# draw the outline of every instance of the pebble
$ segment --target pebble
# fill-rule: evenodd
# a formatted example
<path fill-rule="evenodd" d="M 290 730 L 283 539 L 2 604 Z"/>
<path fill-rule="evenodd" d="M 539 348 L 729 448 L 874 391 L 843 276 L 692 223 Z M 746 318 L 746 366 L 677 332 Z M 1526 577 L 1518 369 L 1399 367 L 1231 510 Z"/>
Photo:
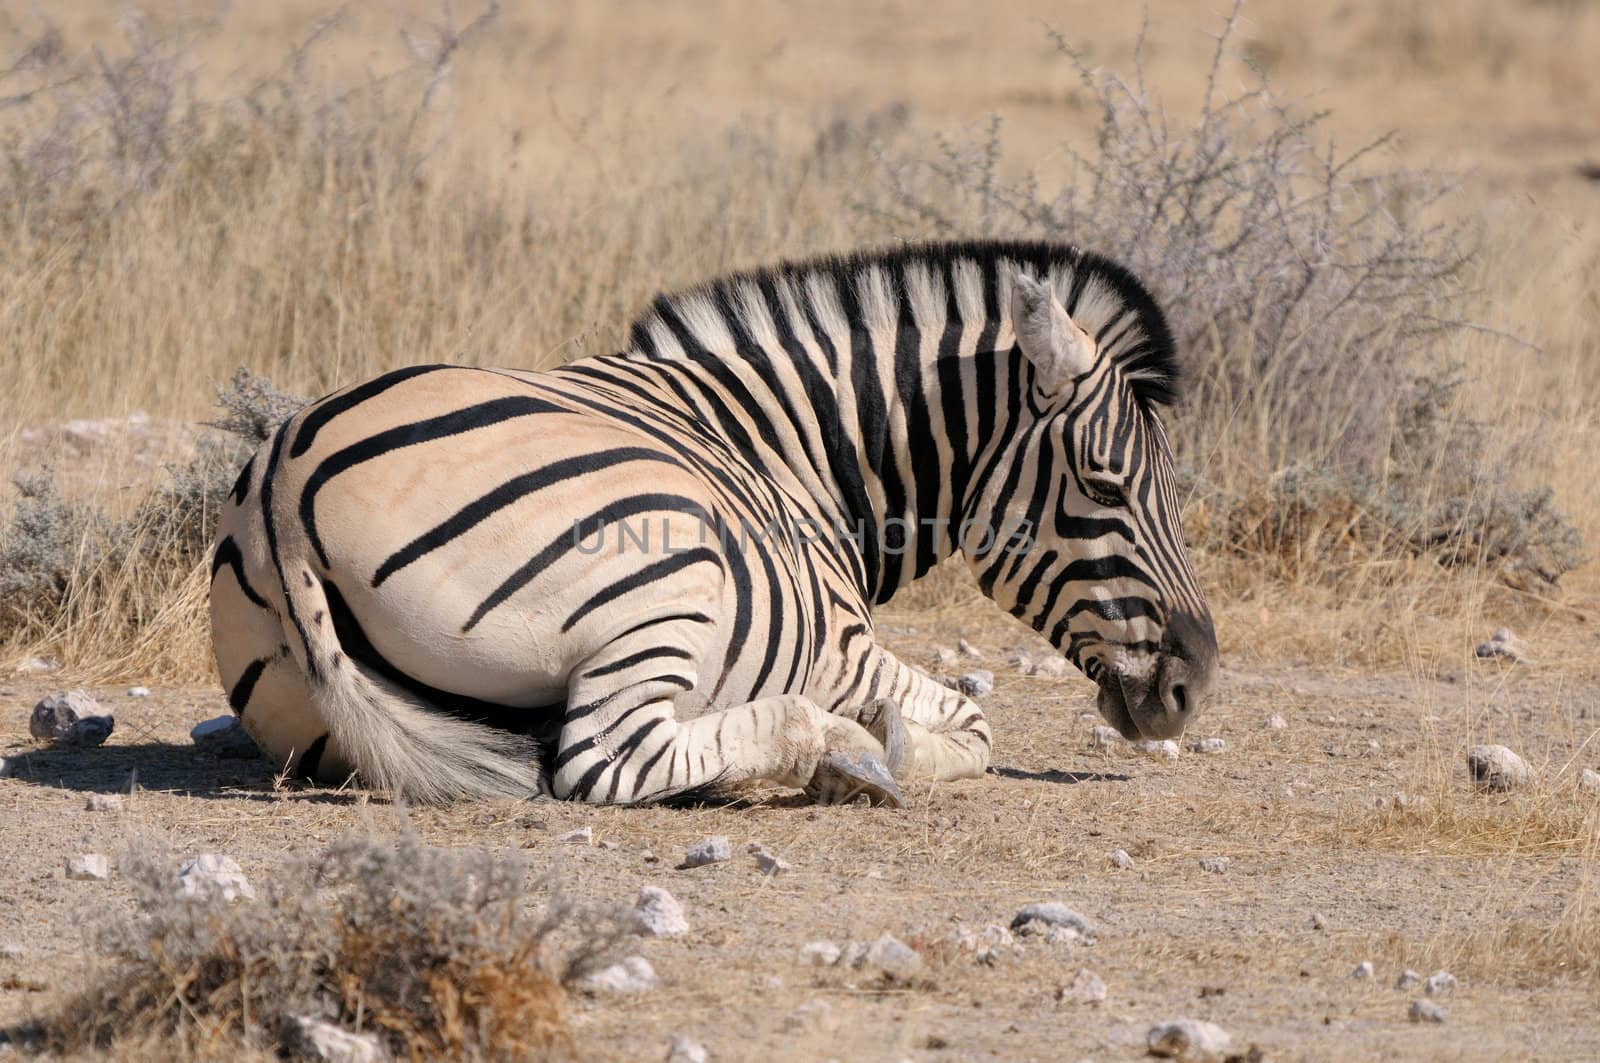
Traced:
<path fill-rule="evenodd" d="M 1086 968 L 1080 968 L 1069 985 L 1062 987 L 1058 992 L 1057 998 L 1059 1003 L 1096 1004 L 1104 1002 L 1107 998 L 1108 992 L 1106 984 L 1098 975 Z"/>
<path fill-rule="evenodd" d="M 1409 1015 L 1412 1022 L 1417 1023 L 1425 1022 L 1436 1023 L 1444 1022 L 1448 1014 L 1446 1010 L 1431 1001 L 1423 1000 L 1417 1000 L 1410 1006 Z"/>
<path fill-rule="evenodd" d="M 38 740 L 59 742 L 66 740 L 75 724 L 81 717 L 99 715 L 100 705 L 83 690 L 72 690 L 45 696 L 33 707 L 29 724 L 30 735 Z"/>
<path fill-rule="evenodd" d="M 293 1016 L 288 1025 L 288 1047 L 299 1057 L 329 1063 L 377 1063 L 386 1057 L 375 1035 L 352 1033 L 328 1022 L 307 1016 Z"/>
<path fill-rule="evenodd" d="M 1311 917 L 1311 924 L 1314 930 L 1323 930 L 1327 928 L 1328 922 L 1326 916 L 1319 912 L 1314 912 Z"/>
<path fill-rule="evenodd" d="M 190 736 L 195 745 L 202 750 L 220 758 L 252 758 L 260 755 L 260 750 L 235 716 L 227 715 L 206 720 L 191 729 Z"/>
<path fill-rule="evenodd" d="M 877 968 L 890 976 L 903 979 L 908 978 L 922 968 L 923 961 L 921 955 L 913 949 L 886 932 L 868 946 L 863 959 L 864 963 Z"/>
<path fill-rule="evenodd" d="M 793 1032 L 811 1028 L 819 1028 L 828 1024 L 833 1008 L 828 1001 L 821 999 L 814 999 L 798 1006 L 785 1018 L 783 1026 L 785 1030 Z"/>
<path fill-rule="evenodd" d="M 1032 661 L 1027 674 L 1032 676 L 1058 678 L 1068 675 L 1070 670 L 1070 664 L 1064 657 L 1052 654 Z"/>
<path fill-rule="evenodd" d="M 799 951 L 799 955 L 801 963 L 808 966 L 833 966 L 839 962 L 841 955 L 841 950 L 839 946 L 831 942 L 825 941 L 814 941 L 802 946 Z"/>
<path fill-rule="evenodd" d="M 1436 996 L 1443 995 L 1452 991 L 1457 987 L 1458 982 L 1455 976 L 1446 970 L 1439 970 L 1428 977 L 1425 983 L 1425 991 L 1430 995 Z"/>
<path fill-rule="evenodd" d="M 1013 918 L 1010 929 L 1023 936 L 1042 936 L 1051 942 L 1084 940 L 1093 941 L 1096 935 L 1084 917 L 1064 904 L 1057 902 L 1031 903 L 1021 909 Z"/>
<path fill-rule="evenodd" d="M 18 664 L 15 669 L 18 672 L 28 674 L 45 674 L 53 672 L 59 669 L 59 663 L 53 660 L 37 657 L 30 657 Z"/>
<path fill-rule="evenodd" d="M 674 1036 L 671 1043 L 666 1063 L 707 1063 L 709 1056 L 707 1050 L 703 1044 L 683 1036 Z"/>
<path fill-rule="evenodd" d="M 8 942 L 4 943 L 0 943 L 0 959 L 13 960 L 22 958 L 27 954 L 27 950 L 15 943 Z"/>
<path fill-rule="evenodd" d="M 1102 725 L 1094 728 L 1090 741 L 1090 748 L 1095 749 L 1106 749 L 1115 748 L 1124 744 L 1125 740 L 1117 730 L 1109 726 Z"/>
<path fill-rule="evenodd" d="M 1396 983 L 1396 988 L 1401 989 L 1407 989 L 1415 986 L 1421 984 L 1422 978 L 1418 972 L 1410 969 L 1405 969 L 1399 976 Z"/>
<path fill-rule="evenodd" d="M 1586 767 L 1581 773 L 1578 782 L 1578 786 L 1583 792 L 1600 795 L 1600 772 Z"/>
<path fill-rule="evenodd" d="M 126 692 L 127 696 L 133 698 L 145 698 L 150 696 L 151 692 L 148 687 L 140 686 L 129 687 Z"/>
<path fill-rule="evenodd" d="M 642 931 L 651 936 L 666 937 L 681 936 L 690 930 L 680 903 L 664 888 L 644 885 L 640 890 L 635 912 Z"/>
<path fill-rule="evenodd" d="M 1114 867 L 1124 870 L 1133 870 L 1135 867 L 1135 863 L 1132 857 L 1123 849 L 1118 848 L 1112 852 L 1109 859 Z"/>
<path fill-rule="evenodd" d="M 93 812 L 120 811 L 124 808 L 123 796 L 115 794 L 90 794 L 86 799 L 85 810 Z"/>
<path fill-rule="evenodd" d="M 18 758 L 0 758 L 0 778 L 5 778 L 14 775 L 22 764 Z"/>
<path fill-rule="evenodd" d="M 1218 737 L 1209 737 L 1194 742 L 1190 748 L 1195 752 L 1203 754 L 1218 754 L 1226 751 L 1227 744 L 1225 739 Z"/>
<path fill-rule="evenodd" d="M 963 655 L 975 659 L 983 659 L 986 654 L 965 638 L 958 640 L 958 651 Z"/>
<path fill-rule="evenodd" d="M 984 697 L 992 693 L 994 689 L 994 676 L 992 672 L 987 670 L 978 670 L 961 675 L 958 682 L 958 688 L 963 695 L 972 698 Z"/>
<path fill-rule="evenodd" d="M 591 845 L 593 841 L 593 826 L 583 826 L 559 835 L 553 840 L 557 843 Z"/>
<path fill-rule="evenodd" d="M 1502 628 L 1495 631 L 1489 640 L 1475 647 L 1475 656 L 1481 659 L 1500 658 L 1512 663 L 1524 663 L 1528 661 L 1526 643 L 1508 629 Z"/>
<path fill-rule="evenodd" d="M 114 731 L 114 717 L 110 715 L 100 715 L 80 718 L 73 724 L 65 738 L 59 743 L 65 747 L 85 749 L 96 747 L 104 743 Z"/>
<path fill-rule="evenodd" d="M 1475 784 L 1482 789 L 1492 792 L 1506 792 L 1523 786 L 1531 781 L 1531 771 L 1521 757 L 1503 745 L 1477 745 L 1468 752 L 1468 767 Z"/>
<path fill-rule="evenodd" d="M 1189 1019 L 1181 1019 L 1158 1024 L 1150 1029 L 1147 1035 L 1148 1052 L 1152 1055 L 1180 1060 L 1184 1063 L 1220 1063 L 1226 1056 L 1231 1043 L 1231 1035 L 1214 1023 Z"/>
<path fill-rule="evenodd" d="M 793 869 L 791 864 L 782 858 L 772 853 L 758 843 L 751 843 L 747 850 L 754 859 L 758 868 L 764 875 L 773 876 Z"/>
<path fill-rule="evenodd" d="M 727 836 L 708 836 L 690 846 L 686 851 L 684 861 L 679 865 L 679 869 L 688 869 L 731 860 L 732 851 L 730 842 Z"/>
<path fill-rule="evenodd" d="M 589 992 L 599 994 L 632 995 L 646 992 L 658 987 L 659 980 L 653 967 L 644 957 L 635 955 L 594 972 L 581 980 L 580 987 Z"/>
<path fill-rule="evenodd" d="M 218 896 L 230 903 L 241 898 L 254 899 L 255 891 L 244 875 L 238 863 L 230 857 L 206 853 L 197 856 L 185 862 L 180 869 L 178 877 L 178 895 L 185 898 L 205 899 Z"/>
<path fill-rule="evenodd" d="M 1179 745 L 1174 739 L 1158 740 L 1142 740 L 1134 744 L 1134 748 L 1139 752 L 1148 755 L 1160 757 L 1170 761 L 1176 761 L 1180 755 Z"/>
<path fill-rule="evenodd" d="M 1370 979 L 1374 977 L 1375 973 L 1374 965 L 1369 961 L 1363 961 L 1355 967 L 1351 977 L 1358 979 Z"/>
<path fill-rule="evenodd" d="M 934 667 L 947 668 L 954 666 L 959 658 L 956 651 L 947 646 L 936 646 L 931 657 Z"/>
<path fill-rule="evenodd" d="M 957 942 L 959 946 L 974 953 L 977 962 L 987 966 L 993 966 L 998 962 L 1002 949 L 1015 949 L 1015 939 L 1010 930 L 997 924 L 990 924 L 975 932 L 963 926 L 958 929 Z"/>
<path fill-rule="evenodd" d="M 1284 717 L 1278 714 L 1272 714 L 1266 720 L 1265 725 L 1268 729 L 1281 731 L 1287 729 L 1288 725 Z"/>
<path fill-rule="evenodd" d="M 654 864 L 659 862 L 659 857 L 651 850 L 647 848 L 641 851 L 640 856 L 643 863 L 650 864 Z"/>
<path fill-rule="evenodd" d="M 109 878 L 110 870 L 108 857 L 100 854 L 81 854 L 67 858 L 65 872 L 67 879 L 83 881 L 103 881 Z"/>
<path fill-rule="evenodd" d="M 1203 871 L 1215 874 L 1225 874 L 1231 865 L 1231 858 L 1223 856 L 1200 858 L 1199 865 Z"/>

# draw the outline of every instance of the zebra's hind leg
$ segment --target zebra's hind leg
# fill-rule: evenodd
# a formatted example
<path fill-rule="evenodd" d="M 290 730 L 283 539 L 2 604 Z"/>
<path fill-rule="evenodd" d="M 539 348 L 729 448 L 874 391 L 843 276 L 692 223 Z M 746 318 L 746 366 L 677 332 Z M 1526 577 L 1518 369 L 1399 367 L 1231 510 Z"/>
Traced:
<path fill-rule="evenodd" d="M 697 790 L 759 780 L 803 788 L 819 801 L 842 800 L 862 793 L 875 802 L 899 807 L 904 801 L 883 758 L 883 745 L 855 721 L 827 713 L 806 697 L 785 693 L 684 721 L 676 720 L 670 699 L 658 699 L 618 710 L 616 697 L 600 709 L 568 715 L 553 766 L 552 791 L 556 797 L 595 803 L 646 803 Z"/>

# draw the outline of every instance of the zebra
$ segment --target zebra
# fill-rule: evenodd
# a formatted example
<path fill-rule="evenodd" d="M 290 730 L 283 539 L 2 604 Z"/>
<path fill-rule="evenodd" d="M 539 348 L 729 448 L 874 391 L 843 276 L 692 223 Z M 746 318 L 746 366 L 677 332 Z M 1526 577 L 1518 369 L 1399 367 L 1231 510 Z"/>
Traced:
<path fill-rule="evenodd" d="M 1157 302 L 1115 261 L 1065 243 L 983 241 L 934 243 L 785 263 L 658 297 L 632 325 L 628 350 L 539 372 L 441 365 L 402 367 L 309 404 L 289 419 L 247 461 L 222 509 L 213 556 L 210 606 L 214 651 L 230 705 L 262 750 L 307 778 L 361 782 L 420 802 L 537 793 L 591 803 L 643 804 L 758 781 L 802 789 L 820 803 L 859 796 L 898 807 L 906 785 L 983 776 L 991 755 L 991 729 L 977 703 L 894 656 L 876 641 L 872 609 L 953 553 L 961 553 L 985 595 L 1045 637 L 1098 686 L 1099 712 L 1128 739 L 1176 737 L 1201 708 L 1216 680 L 1218 653 L 1212 621 L 1187 557 L 1170 449 L 1158 409 L 1176 401 L 1179 375 L 1173 340 Z"/>

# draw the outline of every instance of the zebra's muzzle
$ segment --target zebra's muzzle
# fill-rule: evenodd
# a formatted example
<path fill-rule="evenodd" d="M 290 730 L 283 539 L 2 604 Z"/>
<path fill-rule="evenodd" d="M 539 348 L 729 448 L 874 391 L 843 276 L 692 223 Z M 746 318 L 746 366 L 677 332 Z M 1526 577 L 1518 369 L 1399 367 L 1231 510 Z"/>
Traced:
<path fill-rule="evenodd" d="M 1141 670 L 1107 669 L 1101 676 L 1098 706 L 1102 716 L 1128 740 L 1177 738 L 1202 708 L 1215 681 L 1218 658 L 1214 633 L 1208 616 L 1200 620 L 1176 613 L 1168 621 L 1162 651 L 1151 666 Z"/>

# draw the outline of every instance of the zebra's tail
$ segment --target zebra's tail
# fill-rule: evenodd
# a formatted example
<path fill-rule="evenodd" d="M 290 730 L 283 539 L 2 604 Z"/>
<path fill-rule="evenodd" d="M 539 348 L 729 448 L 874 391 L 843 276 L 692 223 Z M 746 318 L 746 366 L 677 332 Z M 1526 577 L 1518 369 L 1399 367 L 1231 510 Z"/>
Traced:
<path fill-rule="evenodd" d="M 283 589 L 290 616 L 284 618 L 286 641 L 297 649 L 311 704 L 327 727 L 331 745 L 368 785 L 420 803 L 442 803 L 461 798 L 527 797 L 540 790 L 535 744 L 528 738 L 460 718 L 427 703 L 353 660 L 340 646 L 323 582 L 308 566 L 283 565 Z"/>

